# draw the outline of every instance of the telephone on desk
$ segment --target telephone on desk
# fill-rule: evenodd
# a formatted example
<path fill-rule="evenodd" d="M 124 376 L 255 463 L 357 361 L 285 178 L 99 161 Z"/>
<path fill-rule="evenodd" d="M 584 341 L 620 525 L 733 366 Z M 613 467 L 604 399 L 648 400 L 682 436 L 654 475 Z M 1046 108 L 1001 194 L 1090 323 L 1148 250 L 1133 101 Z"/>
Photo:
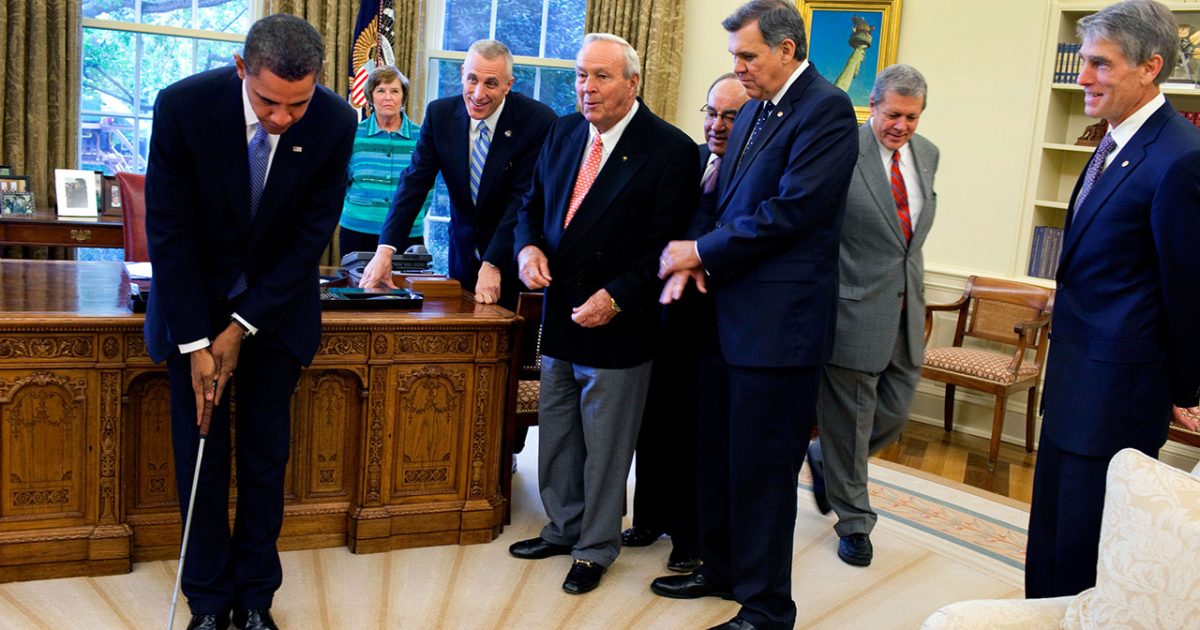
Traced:
<path fill-rule="evenodd" d="M 412 245 L 405 252 L 392 255 L 392 272 L 413 274 L 426 273 L 432 268 L 432 257 L 423 245 Z M 341 264 L 347 275 L 351 286 L 358 286 L 360 279 L 365 268 L 374 257 L 374 252 L 366 252 L 358 251 L 346 253 L 342 258 Z"/>

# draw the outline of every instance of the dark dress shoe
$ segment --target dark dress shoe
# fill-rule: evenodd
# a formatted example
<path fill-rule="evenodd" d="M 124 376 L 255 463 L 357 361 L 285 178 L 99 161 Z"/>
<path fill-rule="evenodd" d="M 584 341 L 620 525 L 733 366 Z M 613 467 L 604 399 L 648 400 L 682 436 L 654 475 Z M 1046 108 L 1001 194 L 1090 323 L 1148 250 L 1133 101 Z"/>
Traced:
<path fill-rule="evenodd" d="M 221 613 L 219 614 L 193 614 L 185 630 L 227 630 L 229 623 L 229 613 Z"/>
<path fill-rule="evenodd" d="M 583 560 L 575 560 L 563 584 L 563 590 L 571 594 L 583 594 L 594 590 L 598 585 L 606 569 L 597 563 Z"/>
<path fill-rule="evenodd" d="M 278 630 L 278 627 L 272 619 L 269 608 L 261 609 L 235 609 L 233 613 L 233 625 L 240 630 Z"/>
<path fill-rule="evenodd" d="M 509 546 L 509 553 L 513 556 L 524 559 L 542 559 L 559 555 L 569 555 L 572 550 L 571 546 L 553 544 L 540 537 L 520 541 Z"/>
<path fill-rule="evenodd" d="M 677 550 L 673 550 L 669 556 L 667 563 L 668 570 L 680 573 L 689 573 L 699 568 L 702 563 L 701 559 L 693 553 L 677 553 Z"/>
<path fill-rule="evenodd" d="M 693 599 L 703 597 L 718 597 L 728 600 L 734 599 L 731 589 L 715 584 L 703 572 L 694 572 L 686 575 L 659 577 L 652 581 L 650 589 L 656 594 L 664 597 L 680 599 Z"/>
<path fill-rule="evenodd" d="M 757 627 L 745 620 L 739 617 L 734 617 L 733 619 L 708 629 L 709 630 L 756 630 Z"/>
<path fill-rule="evenodd" d="M 818 453 L 816 442 L 810 442 L 808 449 L 808 459 L 812 476 L 813 484 L 812 482 L 813 493 L 818 510 L 823 515 L 827 514 L 833 509 L 827 497 L 823 464 L 820 457 L 815 455 Z"/>
<path fill-rule="evenodd" d="M 622 546 L 639 547 L 649 546 L 660 538 L 664 532 L 660 531 L 641 528 L 635 526 L 627 529 L 622 532 L 621 536 Z"/>
<path fill-rule="evenodd" d="M 867 534 L 851 534 L 840 538 L 837 556 L 848 564 L 859 566 L 869 566 L 873 556 L 873 546 Z"/>

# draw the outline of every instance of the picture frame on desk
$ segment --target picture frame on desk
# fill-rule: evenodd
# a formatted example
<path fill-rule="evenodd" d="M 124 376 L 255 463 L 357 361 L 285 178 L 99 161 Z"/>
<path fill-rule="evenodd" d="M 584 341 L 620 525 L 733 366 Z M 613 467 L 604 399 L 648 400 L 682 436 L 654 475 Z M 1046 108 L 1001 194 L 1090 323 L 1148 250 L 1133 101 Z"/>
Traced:
<path fill-rule="evenodd" d="M 10 175 L 0 175 L 0 194 L 12 192 L 29 192 L 28 176 Z"/>
<path fill-rule="evenodd" d="M 57 212 L 59 216 L 74 217 L 97 217 L 99 213 L 100 193 L 97 182 L 98 178 L 95 171 L 87 170 L 55 169 L 55 184 Z"/>
<path fill-rule="evenodd" d="M 102 215 L 109 216 L 122 217 L 121 199 L 119 186 L 114 176 L 104 175 L 101 183 L 102 197 Z"/>
<path fill-rule="evenodd" d="M 0 213 L 4 214 L 23 215 L 30 215 L 34 214 L 36 210 L 33 193 L 27 192 L 4 192 L 0 194 Z"/>
<path fill-rule="evenodd" d="M 869 95 L 878 72 L 895 62 L 898 44 L 901 0 L 798 0 L 798 7 L 808 31 L 808 59 L 832 82 L 850 96 L 859 124 L 869 118 Z"/>

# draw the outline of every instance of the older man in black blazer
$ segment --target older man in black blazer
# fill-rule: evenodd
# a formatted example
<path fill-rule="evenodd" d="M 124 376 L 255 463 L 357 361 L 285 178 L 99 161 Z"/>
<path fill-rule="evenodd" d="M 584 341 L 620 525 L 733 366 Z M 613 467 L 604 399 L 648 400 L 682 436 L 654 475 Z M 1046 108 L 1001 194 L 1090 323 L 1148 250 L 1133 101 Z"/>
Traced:
<path fill-rule="evenodd" d="M 145 325 L 147 348 L 154 361 L 167 360 L 171 396 L 172 436 L 180 506 L 186 511 L 198 446 L 197 422 L 206 399 L 216 403 L 198 487 L 182 587 L 193 614 L 188 629 L 219 630 L 227 626 L 231 610 L 237 628 L 275 628 L 269 609 L 283 576 L 275 544 L 282 524 L 284 476 L 290 441 L 290 400 L 302 367 L 314 357 L 321 333 L 317 264 L 334 231 L 343 201 L 356 118 L 344 99 L 317 84 L 325 54 L 320 36 L 308 23 L 289 15 L 272 15 L 252 25 L 236 68 L 221 68 L 192 76 L 162 90 L 156 102 L 146 182 L 146 230 L 154 274 Z M 230 426 L 226 388 L 232 378 L 237 389 L 238 487 L 236 518 L 232 535 L 229 530 Z"/>
<path fill-rule="evenodd" d="M 520 277 L 532 289 L 545 288 L 539 428 L 539 490 L 550 521 L 538 537 L 511 545 L 513 556 L 530 559 L 569 554 L 575 559 L 562 588 L 576 594 L 592 590 L 620 551 L 621 518 L 625 489 L 649 380 L 659 309 L 655 301 L 661 283 L 655 278 L 657 253 L 672 235 L 682 231 L 686 213 L 696 205 L 699 172 L 694 145 L 688 137 L 650 112 L 636 97 L 640 76 L 637 54 L 625 40 L 610 34 L 589 34 L 576 59 L 576 85 L 582 113 L 563 117 L 555 124 L 539 156 L 532 189 L 521 210 L 515 239 Z"/>
<path fill-rule="evenodd" d="M 699 458 L 701 557 L 704 566 L 689 575 L 658 578 L 650 588 L 660 596 L 684 598 L 715 596 L 735 599 L 742 605 L 739 615 L 717 628 L 791 628 L 797 612 L 791 593 L 791 564 L 796 504 L 796 484 L 814 418 L 821 365 L 830 357 L 836 317 L 839 243 L 848 187 L 858 152 L 855 117 L 848 96 L 820 76 L 807 60 L 805 26 L 793 3 L 778 0 L 752 0 L 724 20 L 735 70 L 751 98 L 738 115 L 720 173 L 715 206 L 695 223 L 696 241 L 674 241 L 663 251 L 660 273 L 668 279 L 663 301 L 677 300 L 688 280 L 705 285 L 715 301 L 716 325 L 708 334 L 700 391 Z"/>
<path fill-rule="evenodd" d="M 520 288 L 516 275 L 512 241 L 517 209 L 529 187 L 536 157 L 556 116 L 548 106 L 513 91 L 513 58 L 506 45 L 494 40 L 478 40 L 471 45 L 462 66 L 463 95 L 442 98 L 429 103 L 411 165 L 404 172 L 382 229 L 379 248 L 363 275 L 359 286 L 391 285 L 391 260 L 397 244 L 405 240 L 439 172 L 444 177 L 450 200 L 449 274 L 475 293 L 476 301 L 514 308 Z"/>

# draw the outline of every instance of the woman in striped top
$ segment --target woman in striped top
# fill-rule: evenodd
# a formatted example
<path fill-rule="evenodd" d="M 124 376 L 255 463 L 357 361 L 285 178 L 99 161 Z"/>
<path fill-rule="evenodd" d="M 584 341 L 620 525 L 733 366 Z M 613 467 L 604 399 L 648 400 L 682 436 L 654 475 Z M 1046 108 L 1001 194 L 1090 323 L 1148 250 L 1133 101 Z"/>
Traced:
<path fill-rule="evenodd" d="M 373 113 L 358 125 L 349 169 L 350 181 L 340 221 L 339 245 L 341 254 L 356 251 L 374 252 L 377 248 L 380 231 L 403 171 L 408 167 L 420 134 L 419 127 L 404 114 L 410 86 L 408 79 L 393 66 L 383 65 L 370 72 L 366 86 L 367 101 Z M 422 243 L 423 219 L 432 198 L 432 192 L 421 210 L 405 245 Z"/>

